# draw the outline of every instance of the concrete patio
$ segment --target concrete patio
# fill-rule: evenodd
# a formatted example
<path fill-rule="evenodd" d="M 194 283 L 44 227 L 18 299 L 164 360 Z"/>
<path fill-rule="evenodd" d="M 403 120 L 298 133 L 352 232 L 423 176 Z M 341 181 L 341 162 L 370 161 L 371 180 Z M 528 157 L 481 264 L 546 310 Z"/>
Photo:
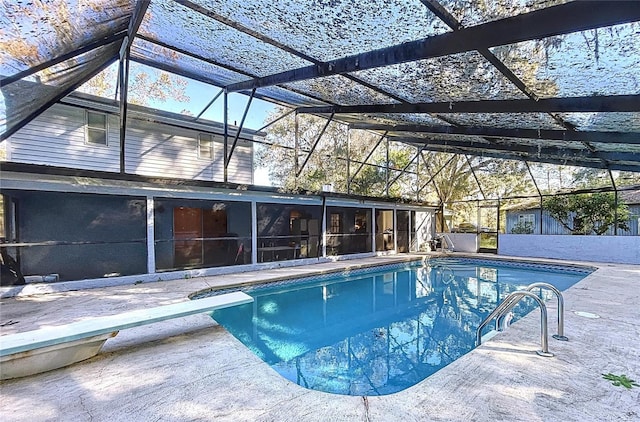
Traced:
<path fill-rule="evenodd" d="M 544 358 L 534 354 L 539 347 L 539 315 L 535 312 L 514 324 L 509 329 L 412 388 L 392 395 L 379 397 L 348 397 L 307 390 L 282 378 L 206 315 L 197 315 L 126 330 L 109 340 L 98 356 L 73 366 L 33 376 L 0 383 L 2 402 L 0 421 L 183 421 L 188 420 L 245 421 L 430 421 L 621 421 L 640 420 L 640 387 L 626 389 L 601 378 L 606 373 L 622 374 L 640 382 L 640 265 L 628 265 L 587 263 L 599 269 L 564 293 L 566 310 L 565 330 L 570 342 L 548 341 L 556 357 Z M 0 302 L 0 321 L 2 335 L 145 307 L 180 302 L 196 290 L 356 266 L 393 262 L 407 257 L 377 257 L 371 258 L 229 275 L 56 293 L 5 299 Z M 575 311 L 597 314 L 600 318 L 586 318 Z M 549 330 L 555 332 L 554 317 Z"/>

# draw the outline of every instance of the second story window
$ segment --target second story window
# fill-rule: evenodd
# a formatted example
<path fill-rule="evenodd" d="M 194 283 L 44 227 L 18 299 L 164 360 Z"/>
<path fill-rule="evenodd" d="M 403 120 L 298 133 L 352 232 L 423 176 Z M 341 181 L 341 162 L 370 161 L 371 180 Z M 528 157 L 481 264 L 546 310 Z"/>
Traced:
<path fill-rule="evenodd" d="M 93 145 L 107 145 L 107 135 L 108 131 L 107 122 L 107 114 L 86 111 L 86 143 Z"/>
<path fill-rule="evenodd" d="M 202 159 L 213 159 L 213 136 L 210 134 L 200 133 L 198 140 L 198 157 Z"/>

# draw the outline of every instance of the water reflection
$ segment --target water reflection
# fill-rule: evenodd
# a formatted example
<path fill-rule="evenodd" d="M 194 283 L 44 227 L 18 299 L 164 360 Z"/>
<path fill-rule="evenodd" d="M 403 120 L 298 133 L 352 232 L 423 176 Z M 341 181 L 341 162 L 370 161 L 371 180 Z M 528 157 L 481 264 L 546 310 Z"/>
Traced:
<path fill-rule="evenodd" d="M 252 304 L 216 311 L 214 318 L 284 377 L 307 388 L 347 395 L 384 395 L 402 390 L 422 380 L 471 350 L 475 345 L 475 331 L 485 316 L 489 314 L 506 295 L 532 282 L 528 270 L 508 269 L 474 266 L 425 265 L 399 271 L 311 283 L 296 284 L 278 288 L 263 288 L 248 292 L 256 299 Z M 529 312 L 535 305 L 523 301 L 513 310 L 516 316 Z M 584 275 L 565 275 L 576 281 Z"/>

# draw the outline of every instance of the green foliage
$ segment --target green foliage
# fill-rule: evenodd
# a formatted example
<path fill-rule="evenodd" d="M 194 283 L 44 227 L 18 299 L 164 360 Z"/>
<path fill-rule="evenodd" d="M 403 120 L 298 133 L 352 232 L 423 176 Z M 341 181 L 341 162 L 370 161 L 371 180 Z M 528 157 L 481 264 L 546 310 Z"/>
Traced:
<path fill-rule="evenodd" d="M 625 186 L 640 185 L 640 172 L 618 172 L 616 179 L 616 184 L 619 186 Z"/>
<path fill-rule="evenodd" d="M 482 187 L 482 191 L 486 197 L 501 198 L 512 196 L 532 191 L 534 187 L 525 164 L 514 160 L 505 160 L 491 159 L 483 161 L 475 166 L 474 170 Z"/>
<path fill-rule="evenodd" d="M 619 203 L 615 207 L 615 198 L 613 193 L 594 193 L 592 194 L 559 195 L 546 198 L 543 205 L 550 215 L 558 221 L 573 234 L 582 235 L 596 234 L 601 235 L 616 223 L 616 213 L 618 229 L 629 230 L 628 222 L 630 214 L 626 205 Z"/>
<path fill-rule="evenodd" d="M 186 94 L 187 80 L 178 76 L 159 70 L 134 64 L 132 64 L 129 75 L 128 98 L 128 103 L 146 106 L 155 101 L 163 103 L 170 99 L 177 102 L 186 103 L 190 102 L 190 97 Z M 106 97 L 112 96 L 115 91 L 117 80 L 117 69 L 112 66 L 106 69 L 85 83 L 79 90 L 91 94 Z"/>
<path fill-rule="evenodd" d="M 497 235 L 494 234 L 480 233 L 479 247 L 483 249 L 497 249 Z"/>
<path fill-rule="evenodd" d="M 433 152 L 426 154 L 427 161 L 423 167 L 427 167 L 427 173 L 424 178 L 431 179 L 428 175 L 433 175 L 433 184 L 439 200 L 446 203 L 463 199 L 477 192 L 477 185 L 474 187 L 474 182 L 470 167 L 466 159 L 463 155 L 457 155 L 453 156 L 449 153 Z"/>
<path fill-rule="evenodd" d="M 512 234 L 532 234 L 533 232 L 533 225 L 531 222 L 527 221 L 520 221 L 514 225 L 511 231 Z"/>
<path fill-rule="evenodd" d="M 122 13 L 114 12 L 113 7 L 105 7 L 105 2 L 100 0 L 85 0 L 81 2 L 61 1 L 49 1 L 23 2 L 15 1 L 3 2 L 3 7 L 9 12 L 3 19 L 0 41 L 0 48 L 5 59 L 21 63 L 30 68 L 47 62 L 54 57 L 52 51 L 61 53 L 78 49 L 77 41 L 86 37 L 87 28 L 98 27 L 97 31 L 108 24 L 109 20 L 116 17 L 128 19 L 123 8 Z M 170 99 L 179 102 L 188 102 L 189 98 L 186 94 L 187 80 L 167 72 L 132 63 L 130 67 L 128 97 L 129 102 L 146 106 L 153 100 L 164 102 Z M 82 86 L 79 90 L 95 95 L 109 97 L 114 94 L 118 79 L 117 66 L 109 66 Z M 45 85 L 52 79 L 60 78 L 60 70 L 53 65 L 43 69 L 34 76 Z M 162 56 L 169 60 L 175 60 L 176 53 L 157 46 L 151 54 Z M 82 60 L 77 57 L 68 60 L 70 64 L 80 65 Z M 28 34 L 25 28 L 31 28 Z"/>
<path fill-rule="evenodd" d="M 620 375 L 617 375 L 610 373 L 606 374 L 601 374 L 605 380 L 611 381 L 614 386 L 622 386 L 628 389 L 630 389 L 634 386 L 638 387 L 639 385 L 634 380 L 630 379 L 624 374 Z"/>
<path fill-rule="evenodd" d="M 386 173 L 384 168 L 369 165 L 365 165 L 360 171 L 351 183 L 351 189 L 353 193 L 361 195 L 371 196 L 380 194 L 381 192 L 385 192 L 386 184 Z"/>
<path fill-rule="evenodd" d="M 385 196 L 423 200 L 436 203 L 443 202 L 456 216 L 456 221 L 463 219 L 474 221 L 478 213 L 472 203 L 461 202 L 480 200 L 484 198 L 505 198 L 534 192 L 535 188 L 527 167 L 523 162 L 489 158 L 477 158 L 443 152 L 425 151 L 416 159 L 417 146 L 390 141 L 380 141 L 380 134 L 357 130 L 348 130 L 347 126 L 333 122 L 328 125 L 322 136 L 317 140 L 326 124 L 326 119 L 312 115 L 291 113 L 268 127 L 266 140 L 269 145 L 256 146 L 254 157 L 256 166 L 268 168 L 270 179 L 285 191 L 320 191 L 323 184 L 333 184 L 335 192 L 347 192 L 347 185 L 351 194 L 371 196 Z M 592 172 L 586 171 L 575 176 L 582 181 L 599 180 Z M 275 111 L 269 120 L 275 120 L 290 110 L 282 108 Z M 564 168 L 565 179 L 571 179 L 573 174 Z M 296 169 L 300 169 L 307 160 L 298 178 Z M 387 192 L 387 181 L 391 182 Z"/>
<path fill-rule="evenodd" d="M 608 186 L 611 186 L 611 182 L 605 170 L 589 168 L 578 168 L 573 174 L 573 186 L 580 188 L 596 188 Z"/>
<path fill-rule="evenodd" d="M 256 148 L 254 157 L 256 165 L 268 168 L 270 179 L 278 186 L 288 191 L 303 189 L 314 191 L 320 191 L 323 184 L 333 183 L 335 191 L 346 191 L 346 151 L 347 131 L 345 126 L 332 123 L 327 127 L 320 140 L 316 142 L 326 123 L 325 119 L 310 115 L 302 114 L 297 117 L 297 151 L 298 155 L 296 160 L 296 120 L 294 114 L 290 114 L 267 128 L 266 141 L 272 145 L 262 148 Z M 306 160 L 312 148 L 315 148 L 299 177 L 296 177 L 296 161 L 299 169 Z M 278 109 L 273 113 L 272 120 L 286 113 L 287 109 Z"/>

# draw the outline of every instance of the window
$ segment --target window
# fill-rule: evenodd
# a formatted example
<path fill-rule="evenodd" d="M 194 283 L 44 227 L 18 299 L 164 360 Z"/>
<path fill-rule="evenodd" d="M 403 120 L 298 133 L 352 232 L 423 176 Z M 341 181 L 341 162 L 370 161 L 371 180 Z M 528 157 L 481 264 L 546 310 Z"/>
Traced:
<path fill-rule="evenodd" d="M 211 134 L 201 133 L 200 132 L 198 140 L 198 157 L 202 159 L 213 159 L 213 137 Z"/>
<path fill-rule="evenodd" d="M 340 214 L 331 214 L 330 217 L 330 233 L 340 233 L 341 229 L 341 218 Z"/>
<path fill-rule="evenodd" d="M 533 228 L 535 220 L 534 214 L 519 214 L 518 217 L 518 222 L 521 224 L 530 224 Z"/>
<path fill-rule="evenodd" d="M 534 233 L 535 229 L 535 219 L 534 214 L 519 214 L 516 224 L 512 227 L 511 232 L 515 234 L 530 234 Z"/>
<path fill-rule="evenodd" d="M 86 143 L 94 145 L 107 145 L 107 114 L 86 111 Z"/>

